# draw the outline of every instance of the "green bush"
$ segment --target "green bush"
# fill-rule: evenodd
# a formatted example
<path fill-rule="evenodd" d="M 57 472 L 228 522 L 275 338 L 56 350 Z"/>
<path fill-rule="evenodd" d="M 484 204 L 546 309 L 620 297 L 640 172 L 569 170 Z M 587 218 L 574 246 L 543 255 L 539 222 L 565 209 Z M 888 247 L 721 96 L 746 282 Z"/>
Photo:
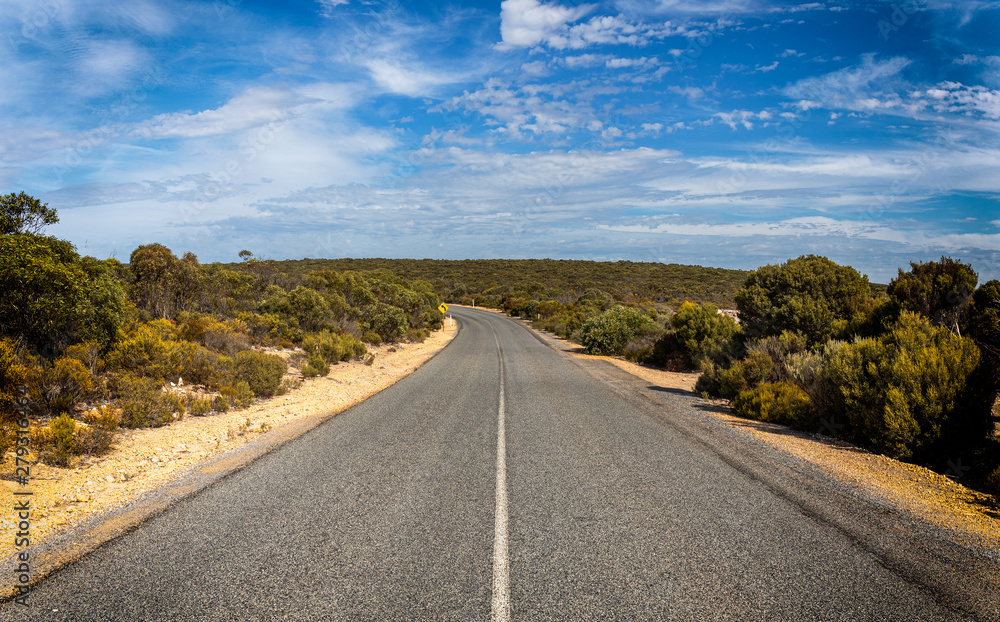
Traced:
<path fill-rule="evenodd" d="M 842 392 L 844 410 L 855 442 L 892 457 L 908 458 L 920 452 L 927 456 L 941 436 L 942 428 L 952 412 L 969 376 L 976 368 L 979 361 L 979 350 L 970 339 L 955 336 L 945 329 L 931 324 L 929 319 L 904 310 L 892 332 L 879 338 L 860 339 L 843 347 L 830 363 L 829 378 Z"/>
<path fill-rule="evenodd" d="M 179 369 L 180 357 L 174 337 L 172 324 L 165 320 L 158 320 L 153 322 L 138 324 L 125 338 L 118 341 L 107 355 L 106 362 L 108 369 L 157 379 L 162 383 L 168 378 L 177 378 Z"/>
<path fill-rule="evenodd" d="M 16 417 L 15 400 L 20 394 L 19 387 L 26 383 L 28 372 L 18 356 L 18 349 L 15 342 L 5 337 L 0 337 L 0 420 L 11 420 Z"/>
<path fill-rule="evenodd" d="M 628 343 L 634 340 L 645 331 L 657 329 L 656 323 L 646 315 L 636 309 L 619 305 L 611 308 L 604 312 L 599 316 L 586 322 L 581 329 L 581 343 L 588 354 L 609 355 L 619 355 L 623 354 Z"/>
<path fill-rule="evenodd" d="M 246 381 L 238 381 L 235 386 L 225 386 L 220 389 L 220 394 L 225 397 L 232 408 L 247 408 L 254 402 L 254 395 Z"/>
<path fill-rule="evenodd" d="M 699 378 L 695 388 L 700 392 L 715 397 L 720 397 L 731 400 L 742 392 L 751 390 L 771 377 L 774 364 L 768 355 L 758 351 L 751 351 L 744 359 L 736 360 L 726 369 L 707 360 L 702 360 L 702 374 Z"/>
<path fill-rule="evenodd" d="M 177 373 L 178 378 L 189 384 L 200 384 L 210 387 L 217 387 L 221 380 L 220 371 L 223 359 L 219 355 L 196 343 L 181 340 L 176 347 L 176 355 L 178 360 Z"/>
<path fill-rule="evenodd" d="M 786 382 L 764 383 L 750 390 L 740 392 L 733 401 L 733 411 L 739 416 L 769 422 L 782 424 L 801 429 L 815 429 L 815 415 L 807 395 L 800 387 Z"/>
<path fill-rule="evenodd" d="M 784 264 L 763 266 L 749 275 L 743 287 L 736 293 L 735 300 L 743 328 L 753 338 L 771 335 L 778 335 L 787 330 L 805 335 L 809 345 L 815 345 L 843 335 L 849 326 L 867 317 L 874 304 L 870 285 L 867 278 L 849 266 L 841 266 L 824 257 L 809 255 L 789 260 Z"/>
<path fill-rule="evenodd" d="M 730 349 L 730 343 L 739 331 L 739 326 L 731 317 L 718 313 L 717 307 L 708 303 L 701 305 L 685 302 L 671 319 L 671 324 L 675 331 L 677 340 L 691 360 L 697 365 L 703 360 L 719 361 L 723 359 L 725 352 Z"/>
<path fill-rule="evenodd" d="M 214 397 L 211 403 L 212 409 L 218 412 L 227 412 L 230 408 L 230 403 L 228 399 L 225 395 L 219 395 Z"/>
<path fill-rule="evenodd" d="M 155 379 L 124 374 L 113 379 L 114 390 L 118 398 L 118 404 L 122 411 L 121 420 L 121 425 L 128 428 L 157 427 L 164 425 L 172 421 L 175 405 L 168 402 L 162 393 L 160 383 Z"/>
<path fill-rule="evenodd" d="M 92 393 L 95 387 L 94 380 L 88 368 L 76 358 L 62 357 L 50 363 L 29 356 L 28 375 L 32 397 L 44 412 L 52 414 L 72 411 L 76 404 Z"/>
<path fill-rule="evenodd" d="M 63 412 L 60 416 L 50 421 L 48 437 L 51 443 L 51 450 L 45 454 L 45 459 L 55 466 L 68 467 L 72 459 L 73 451 L 73 444 L 76 428 L 76 421 L 67 414 Z"/>
<path fill-rule="evenodd" d="M 278 356 L 254 351 L 244 351 L 238 353 L 232 360 L 229 376 L 233 385 L 240 381 L 245 381 L 255 396 L 264 397 L 272 397 L 277 393 L 282 377 L 287 370 L 287 364 Z"/>
<path fill-rule="evenodd" d="M 381 336 L 377 332 L 369 330 L 363 334 L 362 339 L 365 342 L 375 346 L 381 345 L 382 341 Z"/>
<path fill-rule="evenodd" d="M 312 356 L 312 360 L 321 360 L 327 363 L 334 363 L 344 360 L 345 350 L 339 336 L 334 334 L 329 331 L 322 331 L 318 333 L 307 334 L 302 342 L 302 347 L 308 356 Z"/>
<path fill-rule="evenodd" d="M 319 376 L 326 376 L 329 372 L 330 366 L 328 361 L 318 352 L 310 352 L 307 357 L 307 363 L 302 368 L 301 372 L 304 378 L 309 378 Z"/>
<path fill-rule="evenodd" d="M 246 324 L 239 320 L 221 321 L 211 316 L 182 314 L 179 326 L 179 338 L 202 345 L 215 352 L 230 356 L 249 348 L 249 329 Z"/>
<path fill-rule="evenodd" d="M 807 351 L 807 341 L 804 335 L 790 331 L 784 331 L 779 335 L 773 335 L 759 339 L 748 346 L 748 350 L 752 352 L 759 352 L 767 356 L 774 363 L 768 379 L 775 381 L 785 381 L 791 379 L 791 372 L 789 368 L 790 362 L 795 356 L 800 355 Z"/>
<path fill-rule="evenodd" d="M 192 399 L 189 405 L 190 413 L 193 416 L 204 416 L 209 414 L 213 409 L 211 401 L 208 399 Z"/>
<path fill-rule="evenodd" d="M 404 339 L 410 326 L 409 320 L 406 314 L 401 308 L 379 301 L 363 306 L 362 311 L 363 322 L 362 327 L 365 333 L 370 331 L 378 334 L 383 342 L 394 343 Z"/>

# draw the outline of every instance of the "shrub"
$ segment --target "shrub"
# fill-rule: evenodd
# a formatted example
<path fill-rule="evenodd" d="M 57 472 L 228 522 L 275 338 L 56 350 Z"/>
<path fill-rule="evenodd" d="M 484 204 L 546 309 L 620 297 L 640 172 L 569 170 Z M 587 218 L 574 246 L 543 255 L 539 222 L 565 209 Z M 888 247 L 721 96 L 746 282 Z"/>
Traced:
<path fill-rule="evenodd" d="M 12 340 L 5 338 L 0 338 L 0 420 L 13 419 L 16 413 L 15 406 L 15 400 L 20 394 L 19 387 L 26 383 L 27 370 L 19 360 L 16 344 Z"/>
<path fill-rule="evenodd" d="M 322 360 L 327 363 L 334 363 L 344 360 L 345 353 L 345 349 L 339 337 L 329 331 L 321 331 L 323 332 L 309 334 L 303 339 L 302 346 L 303 350 L 307 353 L 307 357 L 314 357 L 309 360 Z"/>
<path fill-rule="evenodd" d="M 911 269 L 908 273 L 899 268 L 898 276 L 891 281 L 887 289 L 888 296 L 898 304 L 900 308 L 918 313 L 931 320 L 934 324 L 945 327 L 958 335 L 961 325 L 963 329 L 968 318 L 970 309 L 970 302 L 976 289 L 978 276 L 970 266 L 942 255 L 941 260 L 922 263 L 910 262 Z"/>
<path fill-rule="evenodd" d="M 174 405 L 166 401 L 162 396 L 160 383 L 155 379 L 122 374 L 113 379 L 114 390 L 118 398 L 118 403 L 121 410 L 121 425 L 128 428 L 151 427 L 158 427 L 166 424 L 173 420 Z"/>
<path fill-rule="evenodd" d="M 159 398 L 164 408 L 171 414 L 171 418 L 176 420 L 183 418 L 186 411 L 185 401 L 175 394 L 171 393 L 161 393 Z"/>
<path fill-rule="evenodd" d="M 832 340 L 823 345 L 822 349 L 790 354 L 785 361 L 785 367 L 790 380 L 805 390 L 815 411 L 830 417 L 842 416 L 844 411 L 843 402 L 843 395 L 837 382 L 830 374 L 831 362 L 846 344 L 844 341 Z"/>
<path fill-rule="evenodd" d="M 318 352 L 309 352 L 307 359 L 307 363 L 302 368 L 301 372 L 304 378 L 309 378 L 319 376 L 326 376 L 329 372 L 330 366 L 326 359 Z"/>
<path fill-rule="evenodd" d="M 239 381 L 235 386 L 228 386 L 220 388 L 220 394 L 226 397 L 230 406 L 234 408 L 247 408 L 254 402 L 254 395 L 246 381 Z"/>
<path fill-rule="evenodd" d="M 80 361 L 88 370 L 92 374 L 96 374 L 103 365 L 103 361 L 100 357 L 100 351 L 101 345 L 95 341 L 89 341 L 69 346 L 66 350 L 65 356 Z"/>
<path fill-rule="evenodd" d="M 204 416 L 209 414 L 213 410 L 212 405 L 209 399 L 192 399 L 189 406 L 191 416 Z"/>
<path fill-rule="evenodd" d="M 377 332 L 369 330 L 364 333 L 362 337 L 363 341 L 370 344 L 374 346 L 379 346 L 382 342 L 382 338 Z"/>
<path fill-rule="evenodd" d="M 809 255 L 789 260 L 784 264 L 763 266 L 749 275 L 743 287 L 736 293 L 735 300 L 744 330 L 752 337 L 777 335 L 786 330 L 800 333 L 805 336 L 809 345 L 819 344 L 843 334 L 850 325 L 866 317 L 873 306 L 871 287 L 867 278 L 849 266 L 841 266 L 824 257 Z"/>
<path fill-rule="evenodd" d="M 421 343 L 426 340 L 430 333 L 426 329 L 410 328 L 407 332 L 407 341 L 414 343 Z"/>
<path fill-rule="evenodd" d="M 804 335 L 790 331 L 784 331 L 779 335 L 774 335 L 759 339 L 747 348 L 752 352 L 759 352 L 767 356 L 772 361 L 773 366 L 768 379 L 774 381 L 785 381 L 791 379 L 791 373 L 789 369 L 789 362 L 793 356 L 799 355 L 805 352 L 807 348 L 807 341 Z"/>
<path fill-rule="evenodd" d="M 219 355 L 196 343 L 183 341 L 177 344 L 176 352 L 178 360 L 177 371 L 178 378 L 189 384 L 200 384 L 210 387 L 217 387 L 221 380 L 220 371 L 223 359 Z"/>
<path fill-rule="evenodd" d="M 212 409 L 219 412 L 226 412 L 230 409 L 230 405 L 229 401 L 227 397 L 223 395 L 219 395 L 214 397 L 211 403 Z"/>
<path fill-rule="evenodd" d="M 926 455 L 940 438 L 942 429 L 965 386 L 967 379 L 979 363 L 979 350 L 971 340 L 953 335 L 946 329 L 932 325 L 928 319 L 904 310 L 892 332 L 880 338 L 861 339 L 843 347 L 830 364 L 829 379 L 839 387 L 843 397 L 843 407 L 856 442 L 893 457 L 908 458 L 918 452 Z"/>
<path fill-rule="evenodd" d="M 787 425 L 801 429 L 815 428 L 815 415 L 806 393 L 798 386 L 785 382 L 778 383 L 764 383 L 750 390 L 740 392 L 733 401 L 733 410 L 738 416 Z"/>
<path fill-rule="evenodd" d="M 345 356 L 344 360 L 350 360 L 359 358 L 363 356 L 367 353 L 367 348 L 362 341 L 350 334 L 344 334 L 340 336 L 344 348 Z"/>
<path fill-rule="evenodd" d="M 285 345 L 302 339 L 302 332 L 294 318 L 289 318 L 277 313 L 265 313 L 261 314 L 244 312 L 237 314 L 237 319 L 245 325 L 251 339 L 262 345 Z"/>
<path fill-rule="evenodd" d="M 404 339 L 410 326 L 409 320 L 406 313 L 402 309 L 380 301 L 362 306 L 363 328 L 364 332 L 372 331 L 378 334 L 384 342 L 394 343 Z"/>
<path fill-rule="evenodd" d="M 696 384 L 696 390 L 714 397 L 720 397 L 731 400 L 744 391 L 749 391 L 769 378 L 773 369 L 773 362 L 764 352 L 752 351 L 743 359 L 733 361 L 729 368 L 724 368 L 704 359 L 702 363 L 702 375 Z"/>
<path fill-rule="evenodd" d="M 236 401 L 231 403 L 236 405 L 241 408 L 249 407 L 254 401 L 255 397 L 249 385 L 246 381 L 239 381 L 235 386 Z"/>
<path fill-rule="evenodd" d="M 245 381 L 255 396 L 266 397 L 272 397 L 277 393 L 282 377 L 287 370 L 287 364 L 278 356 L 254 351 L 244 351 L 238 353 L 233 359 L 232 364 L 231 377 L 235 382 Z"/>
<path fill-rule="evenodd" d="M 718 308 L 711 304 L 700 305 L 689 302 L 685 302 L 671 319 L 671 323 L 676 333 L 676 339 L 690 359 L 696 364 L 705 359 L 720 361 L 727 350 L 731 341 L 739 331 L 739 326 L 731 317 L 718 313 Z"/>
<path fill-rule="evenodd" d="M 108 452 L 111 448 L 115 433 L 119 425 L 121 417 L 115 410 L 106 406 L 101 406 L 97 411 L 86 414 L 81 420 L 88 425 L 77 430 L 74 440 L 74 453 L 78 454 L 95 455 L 101 455 Z"/>
<path fill-rule="evenodd" d="M 607 310 L 597 317 L 586 322 L 581 329 L 581 342 L 587 353 L 592 354 L 619 355 L 623 354 L 626 346 L 629 342 L 635 339 L 644 331 L 657 328 L 655 322 L 636 309 L 619 305 Z"/>
<path fill-rule="evenodd" d="M 75 405 L 94 390 L 94 382 L 89 370 L 76 358 L 62 357 L 50 364 L 39 359 L 29 358 L 28 376 L 32 396 L 42 408 L 45 413 L 71 412 Z"/>
<path fill-rule="evenodd" d="M 71 463 L 73 451 L 73 444 L 76 428 L 76 421 L 67 414 L 63 412 L 60 416 L 50 421 L 49 426 L 48 439 L 51 444 L 51 449 L 43 454 L 43 459 L 56 466 L 68 467 Z"/>
<path fill-rule="evenodd" d="M 230 320 L 224 322 L 210 316 L 188 316 L 179 327 L 179 337 L 185 340 L 200 344 L 213 351 L 230 356 L 249 348 L 249 328 L 239 320 Z"/>
<path fill-rule="evenodd" d="M 169 377 L 177 377 L 180 358 L 173 337 L 172 325 L 164 319 L 159 321 L 140 324 L 124 338 L 117 342 L 106 357 L 106 364 L 109 369 L 157 379 L 162 383 Z"/>

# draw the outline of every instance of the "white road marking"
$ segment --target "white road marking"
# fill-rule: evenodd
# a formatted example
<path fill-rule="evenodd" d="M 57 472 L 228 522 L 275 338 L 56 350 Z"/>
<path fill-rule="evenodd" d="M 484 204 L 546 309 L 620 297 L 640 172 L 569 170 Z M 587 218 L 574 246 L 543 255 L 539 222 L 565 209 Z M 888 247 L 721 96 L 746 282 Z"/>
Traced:
<path fill-rule="evenodd" d="M 495 522 L 493 565 L 493 584 L 491 618 L 493 622 L 508 622 L 510 617 L 509 573 L 508 558 L 508 514 L 506 480 L 505 410 L 503 359 L 495 329 L 494 333 L 499 357 L 500 371 L 496 471 Z"/>

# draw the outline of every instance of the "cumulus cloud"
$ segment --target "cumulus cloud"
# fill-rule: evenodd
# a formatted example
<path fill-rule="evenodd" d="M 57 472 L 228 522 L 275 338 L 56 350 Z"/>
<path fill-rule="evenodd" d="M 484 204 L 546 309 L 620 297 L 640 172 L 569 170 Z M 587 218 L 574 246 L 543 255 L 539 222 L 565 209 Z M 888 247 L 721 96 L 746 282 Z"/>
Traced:
<path fill-rule="evenodd" d="M 495 47 L 502 49 L 546 45 L 554 49 L 581 49 L 596 45 L 619 45 L 644 46 L 656 41 L 675 36 L 694 38 L 734 25 L 735 21 L 721 18 L 714 21 L 667 21 L 652 23 L 631 20 L 622 14 L 594 16 L 586 22 L 576 23 L 593 10 L 595 5 L 563 6 L 556 3 L 543 3 L 538 0 L 505 0 L 501 5 L 501 30 L 502 42 Z"/>
<path fill-rule="evenodd" d="M 585 5 L 574 7 L 561 6 L 555 3 L 542 3 L 537 0 L 504 0 L 501 4 L 501 26 L 502 48 L 529 47 L 537 45 L 547 40 L 567 24 L 574 22 L 585 16 L 591 9 L 593 5 Z"/>

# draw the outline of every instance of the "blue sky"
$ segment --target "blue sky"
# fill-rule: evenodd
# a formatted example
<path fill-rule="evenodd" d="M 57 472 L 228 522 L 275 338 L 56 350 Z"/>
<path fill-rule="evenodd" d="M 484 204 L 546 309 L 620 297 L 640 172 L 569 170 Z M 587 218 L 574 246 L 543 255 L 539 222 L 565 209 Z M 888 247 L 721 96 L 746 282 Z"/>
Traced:
<path fill-rule="evenodd" d="M 448 2 L 363 2 L 356 0 L 218 0 L 6 0 L 0 7 L 0 192 L 27 191 L 58 209 L 62 220 L 48 232 L 73 241 L 82 253 L 125 260 L 138 244 L 158 242 L 206 261 L 236 261 L 241 248 L 274 259 L 312 257 L 551 258 L 658 261 L 749 269 L 808 253 L 823 254 L 885 283 L 909 262 L 950 255 L 973 264 L 983 281 L 1000 275 L 1000 1 L 948 1 L 783 3 L 760 0 L 673 0 Z"/>

